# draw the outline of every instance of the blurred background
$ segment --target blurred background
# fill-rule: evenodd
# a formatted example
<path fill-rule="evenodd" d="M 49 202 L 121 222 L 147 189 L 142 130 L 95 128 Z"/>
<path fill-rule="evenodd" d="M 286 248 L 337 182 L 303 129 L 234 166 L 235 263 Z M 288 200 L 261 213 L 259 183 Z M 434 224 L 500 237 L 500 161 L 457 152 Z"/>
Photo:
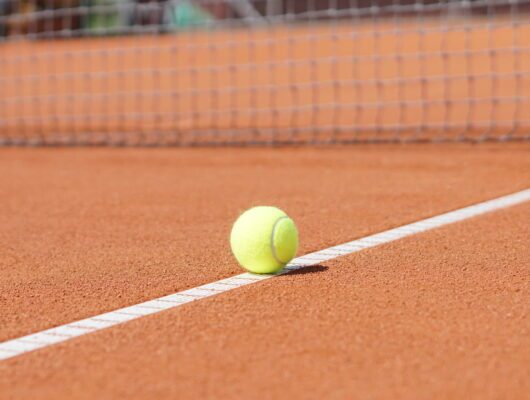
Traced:
<path fill-rule="evenodd" d="M 499 0 L 420 0 L 220 0 L 0 0 L 2 18 L 0 27 L 3 36 L 43 37 L 124 34 L 151 32 L 162 33 L 204 25 L 221 24 L 228 22 L 232 25 L 251 26 L 281 22 L 308 21 L 306 20 L 349 18 L 353 15 L 370 18 L 375 15 L 379 17 L 407 14 L 413 16 L 421 12 L 424 16 L 446 14 L 454 16 L 479 15 L 488 16 L 503 14 L 530 12 L 530 2 Z"/>
<path fill-rule="evenodd" d="M 65 145 L 206 145 L 229 144 L 297 144 L 320 143 L 517 140 L 529 139 L 530 127 L 530 0 L 125 0 L 0 0 L 0 143 L 10 145 L 44 144 Z"/>

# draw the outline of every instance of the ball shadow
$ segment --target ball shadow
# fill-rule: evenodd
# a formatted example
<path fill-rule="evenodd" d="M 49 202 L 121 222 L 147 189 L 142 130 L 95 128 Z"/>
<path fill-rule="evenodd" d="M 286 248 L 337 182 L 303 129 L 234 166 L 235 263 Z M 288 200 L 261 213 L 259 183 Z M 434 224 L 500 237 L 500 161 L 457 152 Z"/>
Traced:
<path fill-rule="evenodd" d="M 322 266 L 324 265 L 316 264 L 318 265 L 306 266 L 308 267 L 303 267 L 299 269 L 285 273 L 284 275 L 298 275 L 311 274 L 323 272 L 327 270 L 329 268 L 326 266 Z"/>

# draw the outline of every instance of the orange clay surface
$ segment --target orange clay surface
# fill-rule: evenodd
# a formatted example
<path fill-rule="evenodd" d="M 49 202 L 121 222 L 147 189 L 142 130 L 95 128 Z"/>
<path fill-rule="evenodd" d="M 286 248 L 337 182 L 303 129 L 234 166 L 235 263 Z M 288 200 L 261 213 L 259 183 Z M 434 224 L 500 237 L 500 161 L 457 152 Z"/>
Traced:
<path fill-rule="evenodd" d="M 529 389 L 528 320 L 530 205 L 525 204 L 327 262 L 323 265 L 236 290 L 0 363 L 0 393 L 6 398 L 152 398 L 157 397 L 208 398 L 412 398 L 522 398 Z M 285 209 L 299 225 L 302 254 L 530 187 L 530 147 L 528 143 L 496 145 L 428 145 L 266 149 L 0 149 L 0 342 L 19 336 L 240 273 L 226 240 L 232 223 L 241 211 L 256 204 L 272 204 Z"/>
<path fill-rule="evenodd" d="M 501 18 L 494 21 L 427 18 L 421 23 L 414 19 L 402 20 L 396 25 L 390 20 L 252 29 L 187 32 L 169 35 L 139 36 L 7 42 L 0 46 L 0 139 L 35 141 L 123 142 L 144 144 L 261 141 L 364 140 L 448 138 L 510 135 L 519 138 L 528 133 L 530 108 L 530 76 L 527 67 L 530 63 L 530 24 L 522 15 L 519 25 Z"/>

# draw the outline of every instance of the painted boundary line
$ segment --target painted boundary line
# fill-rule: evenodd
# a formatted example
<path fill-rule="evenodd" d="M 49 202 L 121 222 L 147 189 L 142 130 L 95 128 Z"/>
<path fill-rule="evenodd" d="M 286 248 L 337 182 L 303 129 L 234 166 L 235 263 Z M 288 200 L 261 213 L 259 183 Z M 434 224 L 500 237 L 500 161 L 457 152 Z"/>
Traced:
<path fill-rule="evenodd" d="M 274 277 L 276 275 L 256 275 L 248 273 L 244 273 L 235 276 L 127 307 L 63 325 L 25 336 L 0 343 L 0 360 L 8 359 L 28 352 L 43 348 L 145 316 L 153 314 L 191 302 Z M 467 219 L 488 212 L 504 208 L 530 200 L 530 188 L 519 192 L 446 213 L 339 245 L 315 252 L 296 258 L 283 269 L 278 275 L 284 274 L 305 267 L 314 265 L 368 248 L 387 243 L 422 232 Z"/>

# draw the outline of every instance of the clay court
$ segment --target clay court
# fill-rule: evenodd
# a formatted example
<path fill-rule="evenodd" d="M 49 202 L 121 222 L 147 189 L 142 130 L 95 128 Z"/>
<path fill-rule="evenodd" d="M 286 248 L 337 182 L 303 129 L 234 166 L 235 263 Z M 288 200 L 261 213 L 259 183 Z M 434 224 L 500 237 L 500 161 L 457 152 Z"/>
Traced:
<path fill-rule="evenodd" d="M 277 15 L 269 16 L 270 27 L 243 27 L 239 16 L 213 29 L 151 34 L 138 31 L 98 36 L 61 31 L 61 37 L 0 37 L 0 308 L 0 399 L 527 399 L 530 392 L 530 21 L 526 13 L 518 15 L 492 7 L 484 16 L 442 13 L 432 3 L 428 16 L 392 8 L 347 9 L 349 18 L 324 12 L 313 19 L 285 22 Z M 233 223 L 243 211 L 256 205 L 274 205 L 285 211 L 297 224 L 300 240 L 297 256 L 277 275 L 250 275 L 239 266 L 230 249 L 229 236 Z"/>
<path fill-rule="evenodd" d="M 528 388 L 529 202 L 346 256 L 110 328 L 0 362 L 0 392 L 7 398 L 85 398 L 108 397 L 148 398 L 172 396 L 218 398 L 278 397 L 385 398 L 433 397 L 524 398 Z M 1 162 L 2 220 L 1 341 L 5 341 L 235 275 L 242 272 L 230 252 L 228 237 L 231 225 L 241 211 L 256 204 L 274 204 L 288 211 L 300 228 L 301 255 L 530 187 L 529 144 L 457 145 L 398 145 L 289 149 L 2 149 Z"/>

